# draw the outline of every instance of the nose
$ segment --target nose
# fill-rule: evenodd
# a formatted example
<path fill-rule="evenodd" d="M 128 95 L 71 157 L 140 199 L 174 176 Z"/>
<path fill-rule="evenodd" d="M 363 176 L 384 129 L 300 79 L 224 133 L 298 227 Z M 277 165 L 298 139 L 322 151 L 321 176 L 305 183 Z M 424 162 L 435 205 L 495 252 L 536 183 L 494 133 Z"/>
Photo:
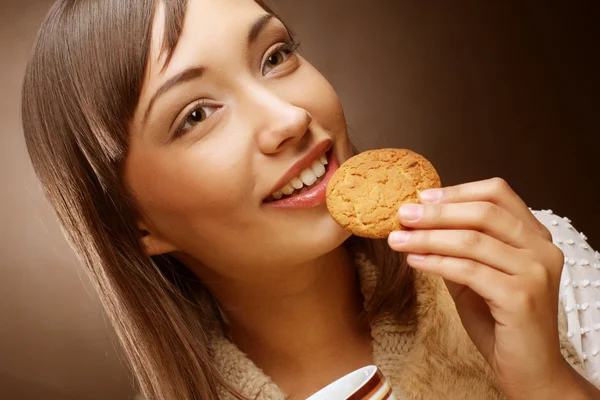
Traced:
<path fill-rule="evenodd" d="M 262 87 L 257 89 L 251 94 L 252 102 L 252 107 L 256 123 L 256 138 L 259 150 L 264 154 L 276 154 L 291 146 L 296 145 L 308 132 L 309 125 L 312 121 L 312 117 L 306 109 L 297 106 L 279 96 L 266 88 Z"/>

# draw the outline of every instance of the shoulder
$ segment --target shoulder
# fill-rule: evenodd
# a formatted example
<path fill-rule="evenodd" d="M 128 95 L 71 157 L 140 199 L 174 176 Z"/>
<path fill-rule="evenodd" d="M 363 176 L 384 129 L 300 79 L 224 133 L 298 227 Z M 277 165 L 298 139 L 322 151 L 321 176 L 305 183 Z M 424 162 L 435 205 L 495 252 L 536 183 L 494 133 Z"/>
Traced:
<path fill-rule="evenodd" d="M 570 255 L 580 258 L 578 261 L 582 266 L 590 266 L 600 270 L 600 253 L 594 251 L 587 241 L 587 238 L 583 232 L 579 232 L 571 223 L 569 218 L 556 215 L 552 210 L 531 210 L 534 215 L 552 234 L 554 244 L 562 250 L 566 258 Z M 565 264 L 572 265 L 572 260 L 565 259 Z"/>
<path fill-rule="evenodd" d="M 600 253 L 596 251 L 590 246 L 584 233 L 577 231 L 568 218 L 558 216 L 550 210 L 531 211 L 539 221 L 551 232 L 554 244 L 561 249 L 564 255 L 564 264 L 560 284 L 559 299 L 567 321 L 566 334 L 583 362 L 586 377 L 596 386 L 600 386 Z"/>

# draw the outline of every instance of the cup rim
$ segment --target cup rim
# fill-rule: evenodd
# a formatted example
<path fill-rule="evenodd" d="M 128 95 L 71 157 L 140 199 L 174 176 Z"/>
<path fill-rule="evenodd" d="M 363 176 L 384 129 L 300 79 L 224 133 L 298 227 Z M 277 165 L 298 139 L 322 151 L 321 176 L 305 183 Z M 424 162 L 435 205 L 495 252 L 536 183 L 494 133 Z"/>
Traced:
<path fill-rule="evenodd" d="M 379 383 L 382 380 L 372 380 L 377 375 L 379 370 L 376 365 L 368 365 L 357 370 L 352 373 L 357 373 L 369 371 L 368 374 L 362 382 L 360 386 L 356 388 L 356 390 L 347 396 L 345 400 L 362 400 L 364 396 L 371 392 Z M 369 381 L 373 381 L 373 385 L 369 385 Z"/>
<path fill-rule="evenodd" d="M 379 370 L 376 365 L 367 365 L 351 372 L 337 379 L 310 396 L 307 400 L 313 399 L 323 392 L 324 392 L 333 385 L 344 378 L 348 378 L 354 375 L 366 374 L 365 378 L 363 379 L 355 390 L 346 396 L 344 400 L 360 400 L 362 395 L 363 395 L 362 391 L 370 392 L 372 388 L 365 385 L 376 375 Z M 360 397 L 355 397 L 358 395 Z"/>

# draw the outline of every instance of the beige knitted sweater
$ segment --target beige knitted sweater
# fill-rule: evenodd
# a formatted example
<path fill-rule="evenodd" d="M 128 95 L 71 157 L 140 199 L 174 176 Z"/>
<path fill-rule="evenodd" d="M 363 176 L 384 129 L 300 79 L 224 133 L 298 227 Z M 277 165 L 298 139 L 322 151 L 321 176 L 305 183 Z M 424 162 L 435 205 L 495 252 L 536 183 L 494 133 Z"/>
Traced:
<path fill-rule="evenodd" d="M 445 399 L 449 400 L 482 399 L 496 400 L 504 398 L 488 365 L 473 344 L 462 326 L 453 302 L 442 279 L 417 272 L 416 285 L 417 296 L 416 317 L 412 323 L 401 325 L 391 315 L 382 315 L 371 324 L 373 355 L 374 361 L 391 383 L 399 398 L 406 399 L 432 400 Z M 218 367 L 224 379 L 248 399 L 267 400 L 278 400 L 287 398 L 281 389 L 226 337 L 218 336 L 213 341 L 213 349 Z M 363 257 L 356 261 L 365 304 L 372 296 L 376 280 L 375 267 Z M 575 350 L 566 336 L 566 317 L 560 313 L 560 333 L 562 353 L 566 360 L 581 372 L 582 364 Z M 230 394 L 223 392 L 222 399 L 233 399 Z"/>

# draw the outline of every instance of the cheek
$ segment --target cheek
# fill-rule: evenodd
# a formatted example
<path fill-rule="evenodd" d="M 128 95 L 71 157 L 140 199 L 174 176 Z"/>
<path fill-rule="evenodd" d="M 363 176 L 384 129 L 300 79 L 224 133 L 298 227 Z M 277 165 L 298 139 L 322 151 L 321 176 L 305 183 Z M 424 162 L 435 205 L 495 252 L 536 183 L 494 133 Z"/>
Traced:
<path fill-rule="evenodd" d="M 207 236 L 219 226 L 226 226 L 241 218 L 243 211 L 248 204 L 246 193 L 251 189 L 251 180 L 245 176 L 250 169 L 245 164 L 242 157 L 229 148 L 227 155 L 216 152 L 200 152 L 192 148 L 174 147 L 170 149 L 162 148 L 155 151 L 132 151 L 128 160 L 126 172 L 127 181 L 139 206 L 152 223 L 155 229 L 165 237 L 177 242 L 193 233 L 197 235 L 205 231 Z"/>

